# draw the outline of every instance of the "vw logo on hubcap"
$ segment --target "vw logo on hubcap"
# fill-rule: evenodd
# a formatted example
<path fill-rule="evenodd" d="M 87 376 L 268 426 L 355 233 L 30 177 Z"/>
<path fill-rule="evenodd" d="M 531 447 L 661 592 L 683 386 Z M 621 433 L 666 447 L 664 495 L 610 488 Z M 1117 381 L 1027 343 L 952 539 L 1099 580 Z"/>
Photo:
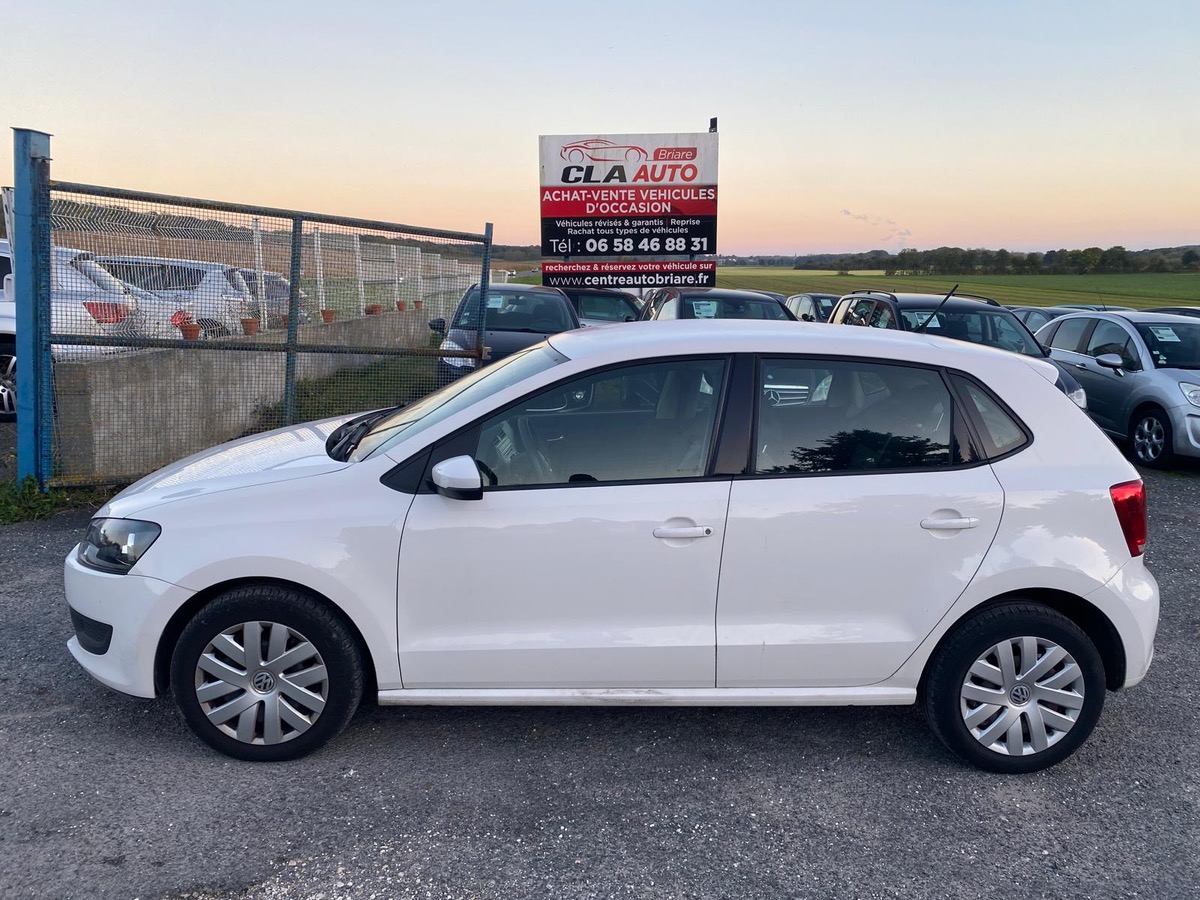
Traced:
<path fill-rule="evenodd" d="M 252 685 L 257 692 L 266 693 L 274 689 L 275 685 L 275 678 L 270 672 L 264 671 L 259 671 L 253 676 Z"/>
<path fill-rule="evenodd" d="M 1017 705 L 1023 705 L 1029 702 L 1031 695 L 1031 690 L 1027 685 L 1019 684 L 1012 689 L 1010 693 L 1010 700 Z"/>

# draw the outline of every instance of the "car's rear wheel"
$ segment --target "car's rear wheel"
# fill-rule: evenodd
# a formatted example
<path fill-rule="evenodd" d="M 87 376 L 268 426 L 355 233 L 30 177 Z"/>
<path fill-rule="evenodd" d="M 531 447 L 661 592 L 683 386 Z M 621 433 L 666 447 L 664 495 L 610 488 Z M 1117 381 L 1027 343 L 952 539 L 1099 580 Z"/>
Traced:
<path fill-rule="evenodd" d="M 1157 407 L 1146 407 L 1136 412 L 1131 421 L 1128 439 L 1136 462 L 1150 467 L 1161 468 L 1169 465 L 1173 458 L 1173 434 L 1169 418 L 1165 412 Z"/>
<path fill-rule="evenodd" d="M 17 398 L 15 344 L 11 341 L 0 341 L 0 421 L 15 421 Z"/>
<path fill-rule="evenodd" d="M 203 607 L 181 633 L 172 658 L 171 678 L 173 694 L 188 724 L 201 739 L 224 754 L 251 761 L 278 761 L 298 758 L 319 748 L 343 729 L 357 708 L 365 686 L 362 656 L 350 628 L 325 605 L 302 592 L 275 585 L 253 585 L 232 590 Z"/>
<path fill-rule="evenodd" d="M 1102 660 L 1094 644 L 1080 628 L 1060 613 L 1038 604 L 1015 602 L 990 607 L 957 626 L 937 650 L 922 681 L 921 704 L 934 732 L 955 754 L 979 767 L 1002 773 L 1027 773 L 1054 765 L 1073 753 L 1091 733 L 1102 710 L 1106 685 Z"/>

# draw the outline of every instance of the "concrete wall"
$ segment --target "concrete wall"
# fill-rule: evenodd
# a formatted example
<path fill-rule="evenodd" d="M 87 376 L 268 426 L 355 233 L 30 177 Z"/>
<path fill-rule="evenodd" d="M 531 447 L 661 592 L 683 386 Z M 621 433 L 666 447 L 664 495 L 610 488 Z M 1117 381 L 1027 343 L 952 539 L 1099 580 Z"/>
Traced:
<path fill-rule="evenodd" d="M 261 411 L 283 401 L 286 353 L 219 350 L 221 342 L 196 341 L 195 347 L 96 353 L 80 359 L 55 360 L 58 451 L 57 474 L 64 479 L 93 477 L 131 480 L 187 455 L 259 428 Z M 348 347 L 427 347 L 431 333 L 426 322 L 434 315 L 445 315 L 444 310 L 412 310 L 403 313 L 389 311 L 384 314 L 300 327 L 299 342 Z M 361 369 L 381 359 L 373 354 L 297 353 L 297 381 L 321 378 L 343 369 Z M 226 340 L 284 343 L 283 331 Z M 330 415 L 353 410 L 330 410 Z"/>

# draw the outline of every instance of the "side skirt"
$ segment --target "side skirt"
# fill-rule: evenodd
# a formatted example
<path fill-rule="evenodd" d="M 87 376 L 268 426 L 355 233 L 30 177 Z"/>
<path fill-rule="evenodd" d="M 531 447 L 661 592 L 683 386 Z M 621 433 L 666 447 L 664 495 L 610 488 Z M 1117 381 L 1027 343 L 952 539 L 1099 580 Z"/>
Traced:
<path fill-rule="evenodd" d="M 668 689 L 407 689 L 378 691 L 378 704 L 386 705 L 507 706 L 530 705 L 573 706 L 775 706 L 912 705 L 916 699 L 916 689 L 892 687 L 855 687 L 851 688 L 772 688 L 750 689 L 738 688 L 720 689 L 698 688 Z"/>

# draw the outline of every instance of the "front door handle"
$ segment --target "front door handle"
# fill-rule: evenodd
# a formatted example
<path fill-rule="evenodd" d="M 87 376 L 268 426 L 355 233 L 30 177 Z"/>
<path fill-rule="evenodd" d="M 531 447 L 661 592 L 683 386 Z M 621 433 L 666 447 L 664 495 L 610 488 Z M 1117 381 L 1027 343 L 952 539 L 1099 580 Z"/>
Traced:
<path fill-rule="evenodd" d="M 706 537 L 712 535 L 714 529 L 710 526 L 660 527 L 653 529 L 653 537 L 661 539 L 688 539 Z"/>
<path fill-rule="evenodd" d="M 949 530 L 960 530 L 973 528 L 978 525 L 980 519 L 973 517 L 961 517 L 957 518 L 931 518 L 923 519 L 920 524 L 923 529 L 936 531 Z"/>
<path fill-rule="evenodd" d="M 1085 365 L 1087 364 L 1080 363 L 1076 363 L 1075 366 L 1078 369 L 1085 370 L 1085 371 L 1089 368 Z"/>

